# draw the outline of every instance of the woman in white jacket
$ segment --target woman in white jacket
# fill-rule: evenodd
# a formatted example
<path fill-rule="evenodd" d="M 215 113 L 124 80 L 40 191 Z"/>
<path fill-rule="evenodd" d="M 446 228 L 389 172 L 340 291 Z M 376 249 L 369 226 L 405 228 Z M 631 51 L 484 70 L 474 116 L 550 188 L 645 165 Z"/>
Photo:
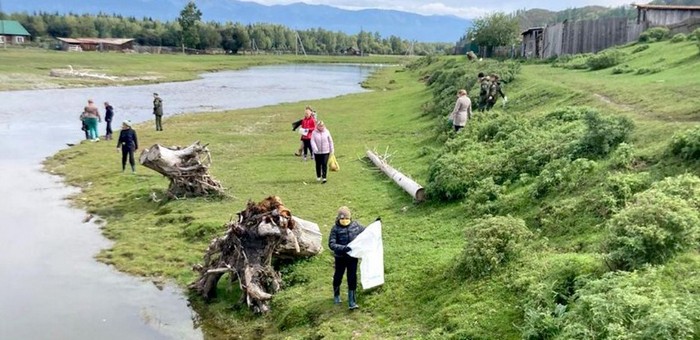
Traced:
<path fill-rule="evenodd" d="M 457 94 L 458 99 L 457 100 L 453 111 L 450 115 L 451 120 L 452 118 L 454 130 L 457 132 L 465 126 L 467 121 L 471 118 L 471 100 L 467 95 L 467 91 L 464 89 L 460 89 Z"/>
<path fill-rule="evenodd" d="M 329 131 L 327 130 L 323 121 L 319 121 L 311 136 L 311 147 L 315 157 L 315 160 L 317 181 L 321 181 L 324 185 L 327 181 L 327 174 L 329 157 L 334 151 L 334 146 L 332 137 Z"/>

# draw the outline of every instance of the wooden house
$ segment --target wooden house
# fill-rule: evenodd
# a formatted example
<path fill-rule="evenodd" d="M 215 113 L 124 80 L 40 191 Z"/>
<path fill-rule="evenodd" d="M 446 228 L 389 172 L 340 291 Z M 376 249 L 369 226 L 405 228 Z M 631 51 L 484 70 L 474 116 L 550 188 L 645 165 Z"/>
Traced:
<path fill-rule="evenodd" d="M 30 33 L 18 22 L 13 20 L 0 20 L 0 44 L 22 44 L 26 42 L 30 37 Z"/>
<path fill-rule="evenodd" d="M 61 49 L 65 51 L 120 51 L 133 49 L 133 43 L 134 39 L 116 38 L 59 38 L 58 39 L 61 43 Z"/>
<path fill-rule="evenodd" d="M 543 54 L 543 38 L 545 27 L 533 27 L 529 28 L 521 33 L 522 39 L 521 55 L 526 58 L 542 58 Z"/>
<path fill-rule="evenodd" d="M 664 5 L 636 4 L 637 12 L 637 24 L 643 24 L 646 28 L 658 26 L 667 26 L 677 24 L 693 17 L 700 17 L 700 6 L 686 6 Z"/>

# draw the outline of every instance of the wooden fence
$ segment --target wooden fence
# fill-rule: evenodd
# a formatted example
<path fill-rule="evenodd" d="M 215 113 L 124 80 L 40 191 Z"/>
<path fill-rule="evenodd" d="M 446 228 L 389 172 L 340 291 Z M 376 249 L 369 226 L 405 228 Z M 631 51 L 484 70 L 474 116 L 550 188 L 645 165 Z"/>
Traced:
<path fill-rule="evenodd" d="M 606 19 L 586 20 L 571 22 L 567 21 L 551 26 L 545 27 L 543 37 L 543 50 L 541 54 L 543 58 L 567 54 L 594 53 L 616 45 L 622 45 L 638 39 L 644 28 L 642 24 L 637 24 L 624 18 L 604 18 Z"/>

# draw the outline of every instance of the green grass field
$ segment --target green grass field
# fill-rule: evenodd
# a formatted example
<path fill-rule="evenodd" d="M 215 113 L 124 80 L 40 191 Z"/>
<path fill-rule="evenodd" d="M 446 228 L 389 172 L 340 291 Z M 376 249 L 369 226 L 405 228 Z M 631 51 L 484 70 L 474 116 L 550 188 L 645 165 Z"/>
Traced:
<path fill-rule="evenodd" d="M 390 153 L 392 165 L 421 183 L 426 183 L 432 158 L 430 150 L 440 149 L 444 140 L 439 127 L 445 119 L 424 114 L 423 105 L 431 99 L 431 93 L 419 79 L 425 70 L 412 71 L 398 65 L 378 72 L 364 84 L 375 91 L 307 103 L 317 108 L 334 137 L 341 170 L 330 174 L 328 185 L 317 185 L 312 162 L 305 163 L 292 155 L 298 144 L 297 135 L 289 131 L 290 123 L 300 116 L 305 102 L 242 110 L 172 117 L 165 121 L 166 131 L 157 135 L 148 125 L 136 126 L 141 145 L 188 145 L 196 139 L 208 144 L 214 160 L 211 173 L 224 184 L 230 197 L 222 199 L 190 199 L 156 203 L 148 199 L 152 192 L 161 198 L 168 180 L 141 166 L 135 175 L 120 173 L 119 158 L 111 143 L 85 143 L 60 152 L 46 162 L 46 167 L 84 190 L 74 198 L 78 205 L 106 220 L 103 233 L 116 243 L 97 255 L 98 259 L 130 274 L 174 280 L 183 287 L 195 278 L 190 266 L 199 261 L 210 239 L 224 232 L 222 225 L 245 206 L 247 199 L 258 200 L 277 194 L 295 215 L 317 222 L 326 237 L 338 206 L 348 205 L 356 219 L 365 225 L 381 215 L 384 223 L 385 286 L 359 295 L 360 310 L 352 312 L 332 304 L 331 279 L 334 259 L 327 250 L 317 257 L 280 268 L 287 287 L 273 299 L 272 311 L 266 316 L 254 316 L 247 309 L 231 308 L 238 296 L 238 286 L 220 282 L 220 298 L 208 306 L 194 298 L 195 308 L 203 318 L 203 330 L 212 338 L 305 338 L 404 339 L 408 338 L 503 339 L 527 338 L 525 325 L 532 287 L 560 284 L 555 274 L 572 266 L 584 266 L 589 274 L 606 271 L 595 245 L 605 234 L 591 221 L 567 217 L 569 231 L 537 230 L 538 239 L 521 261 L 484 279 L 475 280 L 454 275 L 455 263 L 465 245 L 464 231 L 478 216 L 471 215 L 465 201 L 413 203 L 411 198 L 363 158 L 366 148 Z M 507 107 L 495 110 L 513 115 L 538 116 L 567 105 L 586 105 L 607 113 L 631 118 L 637 124 L 631 139 L 639 155 L 652 159 L 662 153 L 673 133 L 699 125 L 700 119 L 700 58 L 694 43 L 669 44 L 661 41 L 642 53 L 630 54 L 625 61 L 634 69 L 655 65 L 663 68 L 654 74 L 612 74 L 610 69 L 595 71 L 567 70 L 544 64 L 525 64 L 518 78 L 504 88 L 510 100 Z M 698 276 L 700 257 L 694 251 L 675 258 L 661 269 L 654 284 L 670 292 L 676 289 L 699 293 Z M 521 199 L 524 188 L 514 185 L 504 195 L 504 201 L 512 203 L 507 212 L 526 220 L 542 213 L 547 203 L 552 210 L 575 208 L 580 202 L 577 193 L 563 193 L 538 202 Z M 181 72 L 172 72 L 196 58 L 177 56 L 157 56 L 165 80 L 183 79 L 203 70 L 231 68 L 227 57 L 195 57 L 203 62 Z M 138 62 L 122 63 L 131 56 L 113 55 L 115 74 L 133 74 L 153 67 L 153 56 L 138 56 Z M 688 172 L 698 175 L 697 162 L 690 165 L 675 162 L 646 169 L 659 176 Z M 58 60 L 42 64 L 57 65 L 74 61 Z M 243 65 L 251 65 L 244 57 L 233 57 Z M 85 61 L 82 65 L 100 65 L 98 61 Z M 268 58 L 258 63 L 277 62 Z M 445 106 L 445 116 L 452 110 Z"/>

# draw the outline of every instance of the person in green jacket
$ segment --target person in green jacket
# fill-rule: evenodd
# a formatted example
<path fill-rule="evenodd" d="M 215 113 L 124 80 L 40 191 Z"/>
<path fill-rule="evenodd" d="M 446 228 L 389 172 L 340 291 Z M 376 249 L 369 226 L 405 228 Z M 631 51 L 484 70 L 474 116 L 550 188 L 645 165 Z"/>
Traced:
<path fill-rule="evenodd" d="M 154 93 L 153 108 L 153 114 L 155 115 L 156 131 L 163 131 L 162 124 L 161 120 L 162 120 L 163 111 L 162 104 L 162 100 L 159 96 L 158 93 Z"/>

